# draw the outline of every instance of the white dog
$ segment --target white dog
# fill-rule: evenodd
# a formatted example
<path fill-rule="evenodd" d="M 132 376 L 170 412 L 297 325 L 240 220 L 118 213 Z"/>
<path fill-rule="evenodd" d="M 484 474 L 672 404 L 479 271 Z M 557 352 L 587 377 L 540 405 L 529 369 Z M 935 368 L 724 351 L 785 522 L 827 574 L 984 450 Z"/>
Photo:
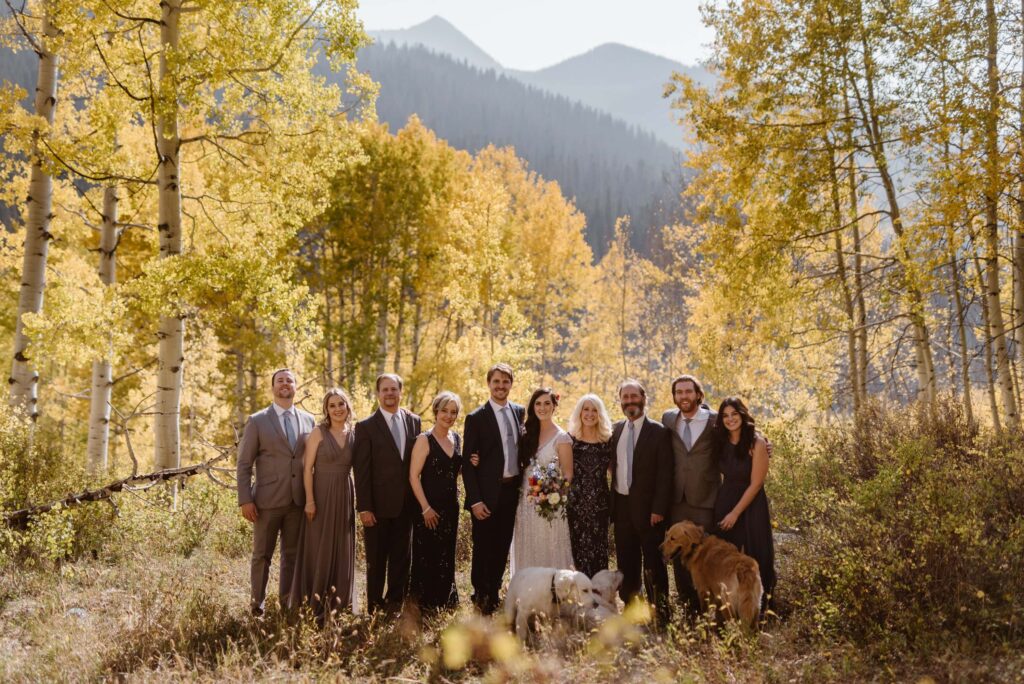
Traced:
<path fill-rule="evenodd" d="M 616 570 L 614 571 L 605 569 L 596 573 L 591 580 L 593 591 L 597 598 L 599 604 L 613 613 L 618 613 L 617 602 L 617 593 L 623 581 L 624 577 L 622 572 Z"/>
<path fill-rule="evenodd" d="M 505 612 L 510 625 L 514 625 L 517 636 L 525 642 L 531 630 L 530 620 L 546 619 L 553 621 L 563 618 L 575 620 L 585 618 L 586 612 L 597 609 L 599 605 L 589 578 L 580 572 L 550 568 L 531 567 L 519 570 L 511 580 L 505 598 Z"/>

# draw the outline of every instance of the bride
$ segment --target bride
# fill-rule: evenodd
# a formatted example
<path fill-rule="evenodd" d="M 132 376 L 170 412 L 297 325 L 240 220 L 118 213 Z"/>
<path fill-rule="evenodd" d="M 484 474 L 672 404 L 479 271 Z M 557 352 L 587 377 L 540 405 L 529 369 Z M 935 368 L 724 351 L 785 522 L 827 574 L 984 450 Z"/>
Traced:
<path fill-rule="evenodd" d="M 565 517 L 546 520 L 539 515 L 527 498 L 533 463 L 543 466 L 556 462 L 562 475 L 569 481 L 572 477 L 572 444 L 570 436 L 552 421 L 559 397 L 549 388 L 541 388 L 534 392 L 528 404 L 524 435 L 519 443 L 519 460 L 523 483 L 516 515 L 510 571 L 510 577 L 519 569 L 530 567 L 546 567 L 567 569 L 573 567 L 568 523 Z"/>

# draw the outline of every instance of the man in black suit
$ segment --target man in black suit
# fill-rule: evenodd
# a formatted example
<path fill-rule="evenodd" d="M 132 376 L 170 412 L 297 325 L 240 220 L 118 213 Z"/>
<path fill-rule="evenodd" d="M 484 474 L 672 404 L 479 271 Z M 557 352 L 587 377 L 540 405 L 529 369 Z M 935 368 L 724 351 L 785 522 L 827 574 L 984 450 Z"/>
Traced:
<path fill-rule="evenodd" d="M 673 483 L 673 465 L 670 436 L 664 426 L 647 418 L 645 412 L 647 398 L 645 389 L 639 381 L 631 379 L 623 382 L 619 388 L 620 405 L 627 419 L 614 424 L 612 441 L 616 456 L 612 482 L 612 514 L 618 567 L 624 576 L 620 591 L 621 598 L 627 602 L 640 595 L 642 566 L 642 583 L 649 601 L 655 606 L 658 625 L 663 627 L 670 618 L 667 569 L 659 548 L 665 533 L 665 519 L 669 512 Z"/>
<path fill-rule="evenodd" d="M 399 407 L 403 384 L 399 375 L 384 373 L 376 379 L 376 393 L 379 409 L 369 417 L 356 424 L 354 442 L 354 461 L 357 507 L 364 531 L 367 571 L 367 608 L 371 612 L 383 606 L 399 609 L 405 595 L 409 577 L 412 517 L 419 509 L 409 486 L 409 467 L 412 447 L 421 430 L 421 417 Z"/>
<path fill-rule="evenodd" d="M 473 548 L 471 578 L 474 589 L 473 602 L 485 614 L 491 614 L 498 606 L 500 589 L 508 558 L 513 533 L 522 477 L 518 462 L 518 448 L 525 411 L 523 406 L 507 401 L 513 382 L 513 371 L 508 365 L 500 363 L 490 368 L 486 376 L 491 399 L 466 417 L 464 432 L 464 453 L 476 458 L 477 464 L 467 463 L 462 470 L 466 496 L 465 508 L 472 512 L 472 532 Z"/>

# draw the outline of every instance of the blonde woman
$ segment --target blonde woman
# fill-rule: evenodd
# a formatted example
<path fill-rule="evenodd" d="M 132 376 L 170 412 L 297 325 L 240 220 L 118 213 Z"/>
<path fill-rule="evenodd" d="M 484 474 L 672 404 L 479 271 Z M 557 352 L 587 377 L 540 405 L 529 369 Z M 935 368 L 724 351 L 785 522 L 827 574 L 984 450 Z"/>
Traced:
<path fill-rule="evenodd" d="M 412 491 L 418 501 L 421 512 L 413 523 L 412 557 L 410 593 L 423 609 L 451 609 L 458 605 L 458 595 L 455 582 L 455 556 L 458 524 L 460 513 L 457 488 L 457 480 L 462 465 L 461 442 L 459 435 L 453 429 L 462 408 L 461 399 L 454 392 L 442 391 L 433 400 L 431 407 L 436 421 L 431 430 L 418 436 L 412 448 L 409 479 Z"/>
<path fill-rule="evenodd" d="M 352 474 L 354 429 L 355 418 L 350 398 L 343 389 L 334 388 L 327 391 L 322 402 L 323 421 L 306 439 L 303 460 L 303 480 L 306 499 L 302 532 L 300 536 L 295 573 L 291 586 L 290 603 L 294 609 L 307 602 L 321 624 L 332 614 L 339 610 L 357 610 L 354 587 L 355 569 L 355 498 Z"/>
<path fill-rule="evenodd" d="M 579 398 L 568 422 L 568 431 L 572 439 L 572 452 L 573 474 L 567 507 L 571 547 L 575 568 L 591 577 L 608 567 L 609 486 L 608 474 L 613 455 L 611 443 L 612 429 L 611 421 L 605 406 L 600 398 L 592 393 Z"/>

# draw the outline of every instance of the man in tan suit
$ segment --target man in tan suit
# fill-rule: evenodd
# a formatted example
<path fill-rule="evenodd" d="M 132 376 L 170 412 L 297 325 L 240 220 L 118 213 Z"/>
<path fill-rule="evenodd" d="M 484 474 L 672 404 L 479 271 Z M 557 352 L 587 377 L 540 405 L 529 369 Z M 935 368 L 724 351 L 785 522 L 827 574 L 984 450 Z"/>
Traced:
<path fill-rule="evenodd" d="M 714 518 L 714 504 L 721 480 L 715 455 L 713 431 L 718 414 L 704 406 L 704 393 L 700 382 L 693 375 L 681 375 L 672 381 L 672 396 L 677 408 L 664 413 L 662 423 L 670 431 L 674 464 L 674 483 L 670 514 L 670 525 L 687 519 L 702 526 L 706 532 L 712 533 L 717 529 Z M 673 568 L 679 601 L 692 615 L 700 612 L 699 599 L 688 572 L 683 567 L 678 557 L 674 562 Z"/>
<path fill-rule="evenodd" d="M 302 472 L 302 457 L 305 440 L 314 427 L 314 416 L 293 405 L 296 381 L 290 369 L 279 369 L 272 374 L 273 403 L 269 407 L 250 416 L 246 423 L 238 451 L 237 480 L 238 500 L 242 516 L 254 525 L 254 543 L 251 561 L 251 609 L 254 616 L 262 615 L 271 562 L 280 535 L 281 543 L 279 595 L 283 606 L 290 590 L 300 533 L 304 500 Z"/>

